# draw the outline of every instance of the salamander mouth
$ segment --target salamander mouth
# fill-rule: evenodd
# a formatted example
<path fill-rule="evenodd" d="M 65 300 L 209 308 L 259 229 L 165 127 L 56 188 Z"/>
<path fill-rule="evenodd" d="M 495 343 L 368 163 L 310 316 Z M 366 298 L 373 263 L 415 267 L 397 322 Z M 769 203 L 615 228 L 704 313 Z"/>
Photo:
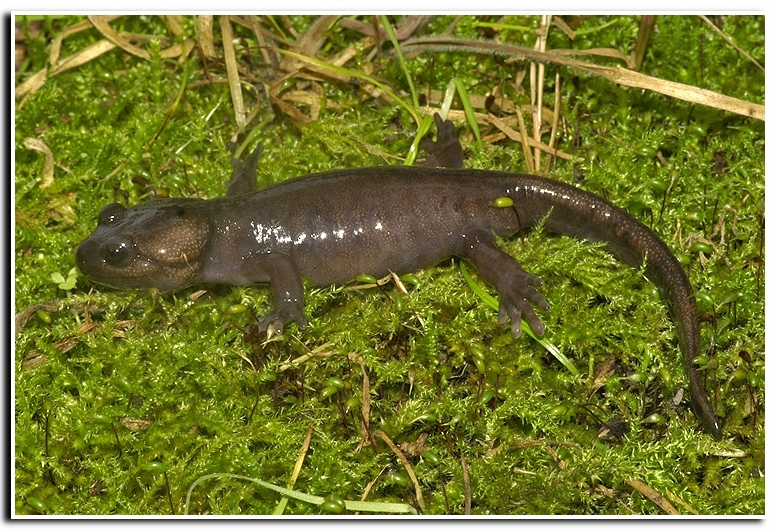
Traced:
<path fill-rule="evenodd" d="M 144 287 L 148 280 L 144 281 L 149 271 L 130 260 L 130 265 L 122 267 L 112 266 L 104 256 L 104 246 L 92 239 L 87 239 L 79 245 L 76 254 L 76 263 L 80 272 L 96 283 L 118 288 L 131 287 Z"/>
<path fill-rule="evenodd" d="M 80 244 L 76 253 L 76 263 L 80 272 L 89 278 L 94 281 L 99 281 L 102 275 L 102 268 L 105 264 L 99 254 L 99 244 L 95 241 L 91 239 L 87 239 Z"/>

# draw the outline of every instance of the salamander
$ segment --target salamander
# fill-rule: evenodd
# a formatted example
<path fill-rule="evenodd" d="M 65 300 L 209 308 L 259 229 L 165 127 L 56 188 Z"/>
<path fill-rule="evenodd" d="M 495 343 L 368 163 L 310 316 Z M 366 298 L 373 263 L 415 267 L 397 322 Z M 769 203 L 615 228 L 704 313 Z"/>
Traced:
<path fill-rule="evenodd" d="M 513 337 L 520 337 L 523 318 L 537 336 L 543 335 L 544 327 L 531 304 L 548 311 L 550 305 L 537 290 L 544 282 L 522 269 L 516 260 L 496 246 L 495 236 L 508 237 L 544 221 L 544 227 L 554 232 L 606 244 L 607 250 L 629 265 L 642 269 L 668 302 L 677 326 L 693 407 L 708 432 L 717 440 L 723 436 L 694 360 L 699 355 L 700 335 L 697 307 L 687 275 L 669 248 L 653 231 L 604 198 L 564 183 L 534 175 L 461 168 L 462 156 L 452 123 L 438 118 L 439 136 L 426 166 L 395 166 L 348 169 L 301 177 L 254 191 L 260 145 L 243 163 L 233 158 L 234 176 L 226 197 L 207 200 L 183 198 L 153 200 L 128 208 L 116 203 L 105 206 L 99 214 L 97 230 L 78 246 L 76 259 L 79 270 L 94 282 L 120 288 L 157 288 L 162 291 L 175 291 L 197 283 L 244 285 L 269 282 L 275 308 L 257 321 L 258 329 L 280 333 L 290 321 L 305 327 L 303 277 L 318 286 L 342 284 L 364 273 L 380 278 L 390 271 L 401 274 L 432 266 L 454 255 L 468 259 L 499 294 L 498 323 L 508 323 Z"/>

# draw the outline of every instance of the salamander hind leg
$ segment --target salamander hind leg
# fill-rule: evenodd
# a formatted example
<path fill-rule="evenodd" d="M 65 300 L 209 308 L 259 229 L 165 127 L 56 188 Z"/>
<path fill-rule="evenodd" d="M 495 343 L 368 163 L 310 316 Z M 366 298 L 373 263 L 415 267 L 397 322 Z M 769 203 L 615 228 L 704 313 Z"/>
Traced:
<path fill-rule="evenodd" d="M 543 310 L 549 310 L 549 304 L 535 288 L 543 284 L 542 280 L 524 271 L 513 257 L 503 252 L 495 245 L 493 236 L 488 230 L 476 229 L 465 234 L 465 247 L 463 255 L 473 263 L 482 277 L 489 283 L 495 287 L 499 295 L 499 323 L 503 324 L 509 319 L 512 335 L 517 339 L 522 333 L 521 317 L 526 320 L 534 334 L 541 338 L 544 332 L 544 326 L 531 306 L 531 302 Z"/>
<path fill-rule="evenodd" d="M 438 132 L 438 138 L 435 142 L 426 137 L 421 140 L 420 147 L 429 153 L 425 166 L 432 167 L 459 168 L 463 167 L 463 156 L 462 147 L 458 140 L 457 133 L 453 122 L 449 120 L 444 121 L 437 113 L 434 117 Z"/>
<path fill-rule="evenodd" d="M 230 197 L 245 194 L 255 191 L 257 176 L 257 167 L 260 155 L 263 149 L 263 144 L 259 142 L 253 152 L 243 161 L 235 158 L 231 158 L 231 165 L 233 168 L 233 173 L 230 181 L 226 182 L 227 188 L 226 196 Z"/>

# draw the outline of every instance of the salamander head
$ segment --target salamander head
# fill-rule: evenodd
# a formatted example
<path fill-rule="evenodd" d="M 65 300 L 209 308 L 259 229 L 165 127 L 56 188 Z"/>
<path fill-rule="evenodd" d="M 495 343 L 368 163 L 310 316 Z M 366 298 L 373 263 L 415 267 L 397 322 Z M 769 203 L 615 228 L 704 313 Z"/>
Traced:
<path fill-rule="evenodd" d="M 206 209 L 199 207 L 204 202 L 187 198 L 152 201 L 128 209 L 116 202 L 105 206 L 99 214 L 97 230 L 78 246 L 76 260 L 79 270 L 94 282 L 120 288 L 144 288 L 155 287 L 163 291 L 175 291 L 197 282 L 212 230 Z"/>

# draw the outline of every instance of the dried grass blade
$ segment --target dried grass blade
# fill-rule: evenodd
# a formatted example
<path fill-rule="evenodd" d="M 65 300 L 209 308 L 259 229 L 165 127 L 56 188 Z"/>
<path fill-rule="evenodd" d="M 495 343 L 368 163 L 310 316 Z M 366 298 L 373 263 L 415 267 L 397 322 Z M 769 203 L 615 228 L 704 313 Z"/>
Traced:
<path fill-rule="evenodd" d="M 424 513 L 426 504 L 425 503 L 419 483 L 413 469 L 404 455 L 387 435 L 383 431 L 378 429 L 374 432 L 372 436 L 377 436 L 382 439 L 401 462 L 413 483 L 415 489 L 416 497 L 419 506 Z"/>
<path fill-rule="evenodd" d="M 195 42 L 189 39 L 188 39 L 180 43 L 176 43 L 169 47 L 161 51 L 160 56 L 165 59 L 169 59 L 177 57 L 181 57 L 179 62 L 183 62 L 195 46 Z"/>
<path fill-rule="evenodd" d="M 716 92 L 675 82 L 663 80 L 621 68 L 594 65 L 548 52 L 542 52 L 514 46 L 488 42 L 448 38 L 427 38 L 407 41 L 401 47 L 417 51 L 468 51 L 478 53 L 490 53 L 511 56 L 519 60 L 531 60 L 547 62 L 573 68 L 610 79 L 617 84 L 650 90 L 685 101 L 704 105 L 753 118 L 765 120 L 765 106 L 720 94 Z"/>
<path fill-rule="evenodd" d="M 576 34 L 572 28 L 562 19 L 559 16 L 555 15 L 552 21 L 553 24 L 564 32 L 570 40 L 574 40 Z"/>
<path fill-rule="evenodd" d="M 168 28 L 175 36 L 180 37 L 184 32 L 181 27 L 182 17 L 181 15 L 165 15 L 161 17 L 163 21 Z"/>
<path fill-rule="evenodd" d="M 93 24 L 88 20 L 84 20 L 67 28 L 55 37 L 52 43 L 52 47 L 50 52 L 49 61 L 51 65 L 55 65 L 59 60 L 62 42 L 65 38 L 76 33 L 92 28 Z M 117 16 L 105 17 L 108 22 L 120 17 Z"/>
<path fill-rule="evenodd" d="M 220 19 L 226 68 L 231 96 L 233 102 L 234 112 L 238 133 L 243 132 L 246 126 L 246 114 L 245 109 L 233 44 L 233 33 L 228 16 L 223 15 Z"/>
<path fill-rule="evenodd" d="M 515 106 L 513 100 L 506 98 L 497 99 L 493 100 L 492 104 L 499 109 L 498 115 L 515 113 Z M 468 98 L 471 106 L 475 109 L 486 109 L 486 104 L 487 96 L 477 94 L 469 93 Z M 445 91 L 435 89 L 431 89 L 427 91 L 429 98 L 430 105 L 433 106 L 441 104 L 445 95 Z"/>
<path fill-rule="evenodd" d="M 659 492 L 646 484 L 636 479 L 626 479 L 628 484 L 637 491 L 646 497 L 668 514 L 673 515 L 680 515 L 678 510 Z"/>
<path fill-rule="evenodd" d="M 252 14 L 248 19 L 252 27 L 252 30 L 256 37 L 261 54 L 266 64 L 271 66 L 273 70 L 277 70 L 279 67 L 279 61 L 277 56 L 269 47 L 266 43 L 264 34 L 263 33 L 258 16 Z"/>
<path fill-rule="evenodd" d="M 293 47 L 305 56 L 314 57 L 320 49 L 327 38 L 326 32 L 337 19 L 337 16 L 330 15 L 320 17 L 308 28 L 304 34 L 299 37 Z M 297 68 L 292 64 L 292 59 L 288 56 L 282 62 L 281 68 L 286 71 Z"/>
<path fill-rule="evenodd" d="M 561 97 L 560 72 L 556 70 L 555 79 L 555 101 L 549 143 L 549 147 L 554 149 L 557 141 L 557 127 L 559 118 Z M 548 174 L 552 158 L 549 155 L 546 159 L 545 164 L 544 175 Z"/>
<path fill-rule="evenodd" d="M 566 49 L 558 49 L 550 50 L 548 53 L 564 56 L 589 56 L 606 57 L 620 60 L 624 62 L 628 68 L 632 69 L 633 63 L 632 59 L 614 48 L 593 48 L 584 50 Z"/>
<path fill-rule="evenodd" d="M 116 45 L 106 40 L 101 40 L 74 54 L 64 59 L 50 70 L 52 76 L 79 66 L 115 48 Z M 47 69 L 42 69 L 16 88 L 15 95 L 17 99 L 22 97 L 29 93 L 33 93 L 40 89 L 45 83 L 47 78 Z"/>
<path fill-rule="evenodd" d="M 535 63 L 531 63 L 528 67 L 530 72 L 529 78 L 531 110 L 530 112 L 531 120 L 531 130 L 534 142 L 539 143 L 538 141 L 540 124 L 537 118 L 536 107 L 536 101 L 537 97 L 536 93 L 537 81 L 537 71 Z M 534 168 L 533 173 L 538 172 L 540 153 L 537 145 L 535 146 L 531 160 Z"/>
<path fill-rule="evenodd" d="M 365 501 L 369 494 L 373 486 L 382 475 L 389 466 L 389 464 L 386 464 L 373 480 L 370 481 L 365 488 L 361 496 L 361 502 Z M 356 511 L 353 515 L 360 515 L 360 511 Z"/>
<path fill-rule="evenodd" d="M 584 159 L 571 155 L 550 147 L 548 145 L 526 136 L 523 139 L 523 134 L 518 133 L 497 117 L 492 115 L 481 115 L 485 116 L 488 122 L 503 132 L 511 139 L 522 143 L 526 141 L 529 146 L 558 157 L 568 160 L 583 161 Z M 478 113 L 476 117 L 481 117 Z"/>
<path fill-rule="evenodd" d="M 358 362 L 360 366 L 362 375 L 362 400 L 360 413 L 362 429 L 362 439 L 358 449 L 361 447 L 372 443 L 369 427 L 370 423 L 370 383 L 363 361 L 362 357 L 358 357 Z"/>
<path fill-rule="evenodd" d="M 308 450 L 313 432 L 314 424 L 313 421 L 310 425 L 304 440 L 293 470 L 290 479 L 287 484 L 287 489 L 293 489 L 303 465 L 304 460 Z M 283 496 L 277 505 L 272 515 L 282 515 L 288 502 L 288 497 Z"/>
<path fill-rule="evenodd" d="M 652 31 L 654 23 L 655 17 L 654 15 L 644 15 L 641 18 L 634 49 L 631 54 L 632 63 L 627 66 L 634 71 L 639 71 L 641 67 Z"/>
<path fill-rule="evenodd" d="M 312 119 L 308 116 L 304 114 L 297 109 L 293 106 L 289 104 L 281 98 L 272 95 L 271 98 L 273 103 L 278 106 L 280 110 L 297 121 L 301 123 L 311 123 Z"/>
<path fill-rule="evenodd" d="M 107 21 L 104 16 L 89 15 L 88 18 L 95 28 L 108 40 L 125 51 L 133 55 L 146 59 L 150 59 L 152 54 L 132 44 L 123 38 L 113 30 Z"/>
<path fill-rule="evenodd" d="M 213 15 L 201 15 L 197 17 L 197 24 L 196 24 L 198 43 L 201 51 L 205 57 L 209 59 L 216 58 L 217 54 L 214 46 L 213 37 Z"/>
<path fill-rule="evenodd" d="M 535 103 L 536 107 L 533 116 L 533 127 L 534 138 L 537 142 L 541 142 L 542 113 L 544 106 L 544 86 L 545 64 L 541 62 L 535 65 L 537 73 L 536 80 L 538 84 L 536 88 L 536 96 L 537 100 Z M 552 17 L 548 15 L 541 15 L 539 34 L 535 45 L 535 49 L 542 52 L 546 52 L 547 37 L 548 35 Z M 539 172 L 541 165 L 541 152 L 536 148 L 534 160 L 536 171 Z M 534 65 L 531 65 L 531 71 L 534 72 Z M 534 80 L 532 75 L 531 84 Z"/>
<path fill-rule="evenodd" d="M 463 454 L 460 458 L 461 463 L 464 481 L 464 496 L 465 498 L 464 515 L 470 515 L 471 505 L 471 487 L 469 470 L 468 465 Z"/>
<path fill-rule="evenodd" d="M 518 123 L 518 127 L 520 131 L 520 142 L 522 146 L 527 170 L 529 173 L 533 173 L 533 160 L 526 128 L 521 107 L 517 107 L 516 112 Z M 506 132 L 502 131 L 506 134 Z"/>
<path fill-rule="evenodd" d="M 709 90 L 649 76 L 621 68 L 606 67 L 591 65 L 586 67 L 582 66 L 580 68 L 608 78 L 617 84 L 654 91 L 681 100 L 712 107 L 745 116 L 765 121 L 765 106 L 725 95 Z"/>
<path fill-rule="evenodd" d="M 18 99 L 29 93 L 33 93 L 40 89 L 45 84 L 47 71 L 46 69 L 42 69 L 15 88 L 15 98 Z"/>

